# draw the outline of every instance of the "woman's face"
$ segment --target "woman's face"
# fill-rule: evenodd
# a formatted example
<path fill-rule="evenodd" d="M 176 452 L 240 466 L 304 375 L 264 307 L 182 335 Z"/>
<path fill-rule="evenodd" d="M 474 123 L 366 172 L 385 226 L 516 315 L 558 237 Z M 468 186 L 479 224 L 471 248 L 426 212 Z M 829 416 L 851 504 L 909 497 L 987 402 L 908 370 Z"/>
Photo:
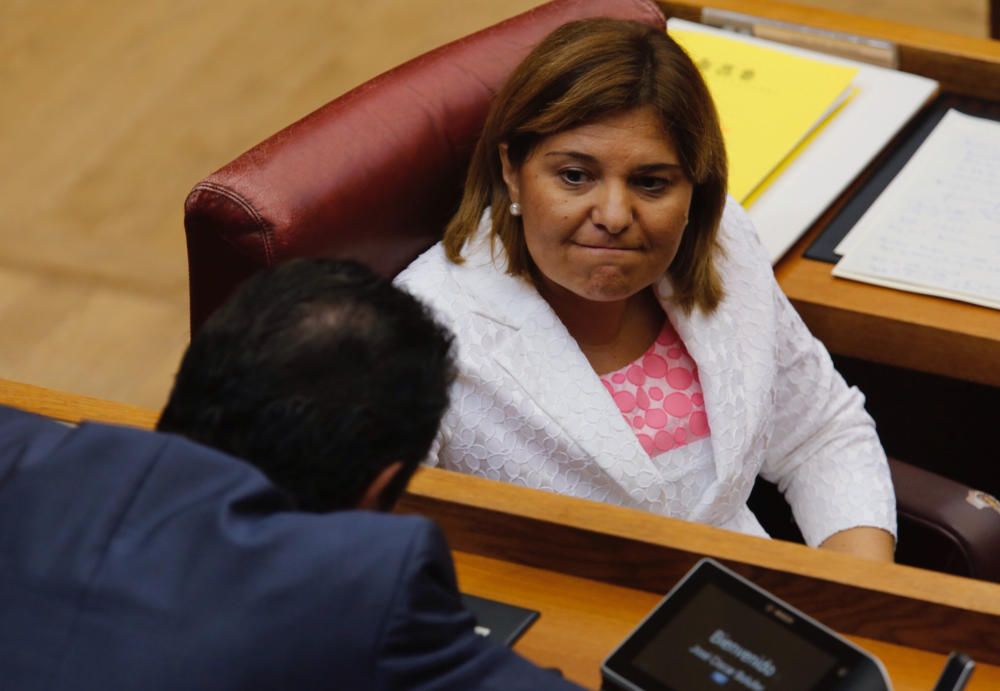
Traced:
<path fill-rule="evenodd" d="M 538 144 L 518 170 L 510 165 L 505 144 L 500 149 L 504 177 L 511 199 L 520 204 L 526 247 L 541 275 L 541 290 L 565 290 L 587 300 L 605 302 L 624 300 L 651 285 L 663 275 L 675 257 L 686 224 L 693 186 L 683 171 L 672 139 L 664 130 L 652 109 L 645 107 L 618 114 L 547 137 Z"/>

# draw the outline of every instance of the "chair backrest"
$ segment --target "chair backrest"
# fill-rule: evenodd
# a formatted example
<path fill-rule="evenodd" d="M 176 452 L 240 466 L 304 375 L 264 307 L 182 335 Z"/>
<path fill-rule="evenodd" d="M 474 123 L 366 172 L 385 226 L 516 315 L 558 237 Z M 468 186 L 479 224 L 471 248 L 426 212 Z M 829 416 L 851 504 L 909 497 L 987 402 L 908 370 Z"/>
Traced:
<path fill-rule="evenodd" d="M 251 273 L 298 256 L 336 256 L 360 260 L 384 275 L 393 276 L 437 240 L 460 201 L 465 171 L 491 99 L 513 69 L 544 36 L 567 21 L 596 16 L 632 19 L 665 28 L 665 17 L 651 0 L 556 0 L 419 57 L 369 81 L 282 130 L 194 186 L 185 204 L 192 333 Z"/>
<path fill-rule="evenodd" d="M 1000 501 L 990 494 L 913 465 L 890 459 L 890 466 L 896 491 L 899 523 L 899 537 L 896 559 L 902 563 L 1000 583 Z"/>

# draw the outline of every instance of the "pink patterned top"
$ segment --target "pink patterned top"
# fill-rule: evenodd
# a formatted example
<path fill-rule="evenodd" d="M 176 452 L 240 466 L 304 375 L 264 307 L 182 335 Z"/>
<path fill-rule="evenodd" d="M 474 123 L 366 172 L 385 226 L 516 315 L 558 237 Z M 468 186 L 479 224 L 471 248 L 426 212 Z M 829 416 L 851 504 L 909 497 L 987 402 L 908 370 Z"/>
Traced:
<path fill-rule="evenodd" d="M 649 349 L 636 361 L 600 378 L 645 450 L 652 458 L 710 435 L 710 430 L 704 406 L 704 400 L 696 366 L 669 320 L 664 320 L 663 328 Z"/>

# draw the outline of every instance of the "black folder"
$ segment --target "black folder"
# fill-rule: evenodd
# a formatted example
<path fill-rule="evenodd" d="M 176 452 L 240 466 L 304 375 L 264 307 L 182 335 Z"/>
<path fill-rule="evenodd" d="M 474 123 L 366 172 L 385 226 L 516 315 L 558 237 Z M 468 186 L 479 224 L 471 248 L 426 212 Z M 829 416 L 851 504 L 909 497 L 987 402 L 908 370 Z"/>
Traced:
<path fill-rule="evenodd" d="M 463 593 L 461 597 L 464 604 L 475 616 L 477 623 L 477 632 L 488 639 L 501 645 L 512 646 L 540 615 L 538 611 L 532 610 L 509 604 Z"/>

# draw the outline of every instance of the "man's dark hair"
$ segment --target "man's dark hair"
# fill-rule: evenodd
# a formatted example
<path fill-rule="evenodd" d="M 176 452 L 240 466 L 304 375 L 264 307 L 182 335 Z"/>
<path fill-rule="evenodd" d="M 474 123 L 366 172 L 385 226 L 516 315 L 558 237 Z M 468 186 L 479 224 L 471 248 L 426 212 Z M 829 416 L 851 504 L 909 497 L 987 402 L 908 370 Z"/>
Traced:
<path fill-rule="evenodd" d="M 177 433 L 250 462 L 290 495 L 301 510 L 321 512 L 355 507 L 380 471 L 397 460 L 404 466 L 379 499 L 383 509 L 391 507 L 428 451 L 448 403 L 448 390 L 454 376 L 450 333 L 434 321 L 420 301 L 356 262 L 328 259 L 296 259 L 251 277 L 195 334 L 182 361 L 171 396 L 156 427 L 161 431 Z"/>

